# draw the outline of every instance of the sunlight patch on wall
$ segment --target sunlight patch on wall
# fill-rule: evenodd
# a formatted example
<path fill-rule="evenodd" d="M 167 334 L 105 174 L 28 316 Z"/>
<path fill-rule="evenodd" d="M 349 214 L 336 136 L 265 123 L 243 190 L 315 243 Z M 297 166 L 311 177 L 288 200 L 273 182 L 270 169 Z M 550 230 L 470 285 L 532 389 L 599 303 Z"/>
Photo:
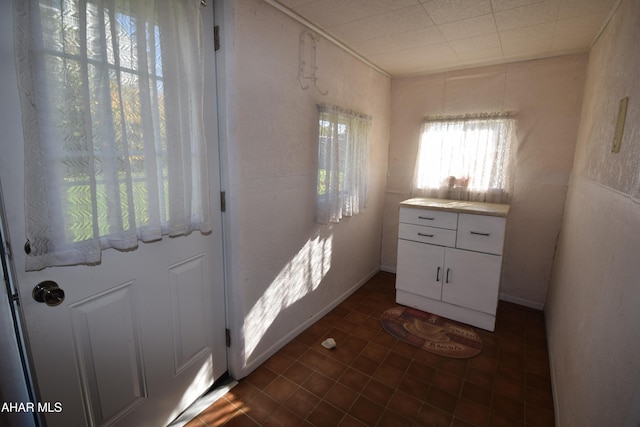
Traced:
<path fill-rule="evenodd" d="M 246 361 L 250 358 L 263 337 L 281 311 L 292 305 L 317 288 L 331 267 L 332 245 L 332 237 L 325 238 L 317 237 L 309 239 L 294 257 L 286 264 L 253 307 L 246 317 L 244 327 L 246 343 Z"/>

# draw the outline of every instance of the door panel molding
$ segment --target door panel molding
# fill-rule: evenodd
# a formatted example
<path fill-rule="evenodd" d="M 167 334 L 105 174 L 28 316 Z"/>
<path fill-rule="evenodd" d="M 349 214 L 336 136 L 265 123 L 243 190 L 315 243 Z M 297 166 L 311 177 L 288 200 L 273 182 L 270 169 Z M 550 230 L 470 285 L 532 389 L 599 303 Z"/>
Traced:
<path fill-rule="evenodd" d="M 212 334 L 210 316 L 207 308 L 210 295 L 207 265 L 208 256 L 205 252 L 168 267 L 171 301 L 173 350 L 174 358 L 174 373 L 178 375 L 204 356 L 212 357 L 211 338 Z"/>
<path fill-rule="evenodd" d="M 133 280 L 69 306 L 75 353 L 87 414 L 95 426 L 109 424 L 126 415 L 147 398 L 146 378 L 137 310 L 135 287 L 136 282 Z"/>

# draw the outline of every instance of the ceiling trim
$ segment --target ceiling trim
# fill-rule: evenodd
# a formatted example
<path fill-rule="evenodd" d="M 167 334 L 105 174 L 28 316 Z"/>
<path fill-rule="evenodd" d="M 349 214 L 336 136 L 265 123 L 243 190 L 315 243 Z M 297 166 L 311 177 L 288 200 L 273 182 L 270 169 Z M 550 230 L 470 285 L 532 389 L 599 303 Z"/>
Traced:
<path fill-rule="evenodd" d="M 355 58 L 387 77 L 392 78 L 393 76 L 378 66 L 374 64 L 361 55 L 356 52 L 339 40 L 288 8 L 275 0 L 262 0 L 266 3 L 313 31 L 317 33 L 327 40 Z"/>

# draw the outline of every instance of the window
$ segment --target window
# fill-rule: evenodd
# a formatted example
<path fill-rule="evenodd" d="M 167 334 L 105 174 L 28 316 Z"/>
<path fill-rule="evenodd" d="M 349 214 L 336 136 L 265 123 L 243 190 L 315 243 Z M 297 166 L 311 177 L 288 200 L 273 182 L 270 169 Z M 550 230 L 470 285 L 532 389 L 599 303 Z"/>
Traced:
<path fill-rule="evenodd" d="M 203 119 L 201 30 L 199 0 L 171 0 L 159 1 L 115 0 L 107 2 L 76 0 L 27 0 L 16 3 L 16 60 L 22 108 L 25 145 L 26 232 L 31 251 L 27 259 L 27 270 L 39 269 L 53 265 L 88 264 L 100 262 L 102 248 L 134 249 L 140 241 L 155 241 L 165 235 L 178 236 L 195 230 L 210 232 L 208 182 Z"/>
<path fill-rule="evenodd" d="M 511 165 L 511 147 L 514 136 L 514 114 L 506 114 L 427 119 L 422 128 L 414 176 L 412 195 L 417 196 L 502 203 L 509 202 L 513 184 L 513 169 Z"/>
<path fill-rule="evenodd" d="M 368 182 L 368 164 L 369 142 L 372 119 L 368 116 L 350 111 L 344 110 L 334 106 L 319 105 L 319 135 L 317 193 L 317 222 L 325 224 L 329 222 L 337 223 L 344 216 L 350 216 L 358 214 L 365 206 Z"/>

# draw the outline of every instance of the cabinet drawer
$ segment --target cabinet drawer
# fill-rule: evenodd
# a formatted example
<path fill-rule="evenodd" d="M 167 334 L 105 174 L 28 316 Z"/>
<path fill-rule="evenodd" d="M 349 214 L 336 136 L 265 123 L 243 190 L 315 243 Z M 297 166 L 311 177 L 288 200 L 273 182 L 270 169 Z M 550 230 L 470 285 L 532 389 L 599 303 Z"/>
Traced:
<path fill-rule="evenodd" d="M 457 213 L 414 208 L 400 207 L 400 222 L 404 223 L 420 225 L 455 230 L 457 225 L 458 215 Z"/>
<path fill-rule="evenodd" d="M 459 214 L 457 239 L 456 248 L 501 255 L 503 249 L 506 219 L 501 217 L 485 216 L 465 214 Z"/>
<path fill-rule="evenodd" d="M 428 227 L 412 224 L 400 223 L 399 228 L 399 239 L 409 240 L 418 242 L 444 246 L 454 247 L 456 239 L 456 232 L 457 231 L 432 227 Z"/>

